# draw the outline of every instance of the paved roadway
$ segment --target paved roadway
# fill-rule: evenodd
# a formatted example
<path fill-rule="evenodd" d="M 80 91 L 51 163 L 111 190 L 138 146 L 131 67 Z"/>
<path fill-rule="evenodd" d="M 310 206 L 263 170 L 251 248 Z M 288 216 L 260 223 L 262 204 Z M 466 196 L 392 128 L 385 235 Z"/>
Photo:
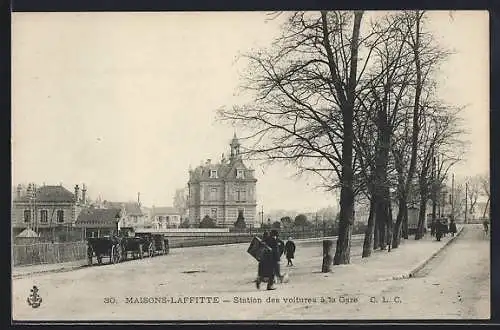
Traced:
<path fill-rule="evenodd" d="M 362 261 L 357 256 L 354 265 L 335 266 L 333 274 L 321 274 L 322 250 L 320 241 L 298 243 L 294 268 L 281 266 L 290 273 L 291 283 L 279 286 L 277 291 L 256 290 L 254 282 L 257 264 L 246 252 L 247 244 L 179 249 L 172 249 L 170 255 L 112 265 L 86 268 L 72 272 L 48 274 L 13 280 L 13 319 L 46 320 L 200 320 L 319 319 L 412 319 L 489 318 L 489 239 L 484 236 L 480 226 L 466 226 L 463 233 L 421 271 L 417 277 L 408 280 L 380 281 L 378 272 L 395 266 L 394 258 L 405 259 L 410 252 L 414 257 L 422 247 L 440 243 L 430 241 L 418 243 L 412 240 L 390 254 L 378 253 Z M 38 285 L 43 301 L 39 308 L 33 310 L 25 301 L 32 285 Z M 130 297 L 166 297 L 171 303 L 146 304 L 125 302 Z M 196 303 L 182 300 L 191 296 L 216 297 L 230 302 L 212 303 Z M 337 297 L 335 304 L 304 301 L 299 299 L 318 296 Z M 361 253 L 362 240 L 354 240 L 351 253 L 356 256 Z M 271 298 L 283 299 L 298 296 L 299 300 L 279 303 L 267 302 Z M 105 303 L 106 296 L 115 298 L 117 303 Z M 251 299 L 262 299 L 257 303 Z"/>
<path fill-rule="evenodd" d="M 171 249 L 169 255 L 124 262 L 119 264 L 90 267 L 68 272 L 44 274 L 13 280 L 13 319 L 41 319 L 48 320 L 53 319 L 62 320 L 81 319 L 85 320 L 114 318 L 119 319 L 192 318 L 188 309 L 182 316 L 178 314 L 148 314 L 153 310 L 157 310 L 159 306 L 143 305 L 124 305 L 125 297 L 162 296 L 216 296 L 233 298 L 233 291 L 251 292 L 256 290 L 254 283 L 257 267 L 257 263 L 246 251 L 248 244 L 233 244 L 229 245 Z M 296 266 L 293 270 L 297 275 L 308 270 L 302 269 L 298 266 L 306 260 L 309 264 L 313 259 L 320 271 L 322 258 L 321 240 L 297 242 Z M 33 284 L 38 287 L 43 301 L 39 308 L 33 309 L 25 302 Z M 362 235 L 353 236 L 353 255 L 361 254 Z M 119 304 L 104 304 L 105 297 L 115 297 Z M 209 312 L 203 319 L 210 318 Z M 167 309 L 162 305 L 161 310 Z"/>

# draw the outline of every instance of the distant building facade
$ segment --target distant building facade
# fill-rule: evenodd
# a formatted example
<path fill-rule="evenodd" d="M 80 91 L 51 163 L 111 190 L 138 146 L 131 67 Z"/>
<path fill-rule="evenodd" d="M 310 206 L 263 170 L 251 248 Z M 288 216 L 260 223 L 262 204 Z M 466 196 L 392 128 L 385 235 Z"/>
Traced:
<path fill-rule="evenodd" d="M 80 213 L 75 223 L 75 227 L 82 228 L 83 232 L 83 238 L 109 236 L 113 234 L 118 234 L 119 224 L 120 220 L 122 220 L 121 209 L 117 208 L 101 209 L 97 209 L 90 207 L 92 208 L 84 208 Z"/>
<path fill-rule="evenodd" d="M 159 207 L 153 206 L 151 209 L 150 219 L 153 228 L 158 229 L 179 228 L 181 221 L 181 212 L 173 207 Z"/>
<path fill-rule="evenodd" d="M 119 227 L 140 228 L 144 228 L 146 224 L 147 220 L 147 215 L 143 211 L 140 202 L 112 202 L 104 201 L 102 204 L 102 208 L 107 209 L 119 209 L 121 215 L 119 225 Z"/>
<path fill-rule="evenodd" d="M 27 228 L 36 231 L 41 237 L 55 235 L 59 231 L 63 231 L 74 226 L 77 218 L 82 209 L 88 205 L 87 190 L 84 183 L 81 189 L 79 185 L 75 185 L 73 193 L 61 185 L 44 185 L 37 187 L 34 183 L 27 186 L 18 185 L 13 199 L 11 219 L 13 235 L 15 236 Z"/>
<path fill-rule="evenodd" d="M 247 226 L 256 226 L 256 185 L 257 181 L 254 170 L 247 167 L 242 160 L 240 152 L 240 144 L 235 134 L 230 144 L 230 156 L 227 160 L 223 154 L 220 163 L 213 163 L 209 158 L 204 165 L 199 166 L 195 169 L 189 171 L 188 192 L 188 215 L 190 224 L 195 226 L 207 215 L 214 220 L 218 226 L 225 227 L 233 227 L 236 220 L 239 214 L 243 215 Z"/>

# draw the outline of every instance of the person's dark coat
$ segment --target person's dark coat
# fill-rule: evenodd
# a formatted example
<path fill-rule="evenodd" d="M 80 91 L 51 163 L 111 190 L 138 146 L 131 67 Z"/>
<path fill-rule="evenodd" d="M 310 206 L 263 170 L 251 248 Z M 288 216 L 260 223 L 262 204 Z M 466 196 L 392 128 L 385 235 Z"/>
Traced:
<path fill-rule="evenodd" d="M 286 257 L 288 259 L 292 259 L 294 258 L 294 254 L 296 249 L 295 243 L 292 241 L 287 241 L 285 245 Z"/>
<path fill-rule="evenodd" d="M 259 263 L 258 272 L 258 277 L 265 277 L 270 278 L 276 276 L 276 262 L 280 260 L 280 255 L 278 243 L 275 239 L 269 236 L 265 238 L 264 243 L 271 248 L 270 250 L 266 250 L 261 259 Z"/>
<path fill-rule="evenodd" d="M 452 233 L 457 233 L 457 228 L 455 222 L 451 222 L 449 225 L 449 232 Z"/>

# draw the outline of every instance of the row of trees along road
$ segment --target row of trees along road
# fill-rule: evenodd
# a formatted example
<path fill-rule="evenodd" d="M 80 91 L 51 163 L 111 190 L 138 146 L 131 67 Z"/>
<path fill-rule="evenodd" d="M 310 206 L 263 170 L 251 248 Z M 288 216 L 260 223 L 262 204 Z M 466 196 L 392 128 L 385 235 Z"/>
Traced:
<path fill-rule="evenodd" d="M 340 214 L 339 231 L 333 265 L 350 263 L 350 251 L 355 199 L 366 198 L 372 203 L 363 250 L 363 257 L 369 257 L 373 248 L 389 249 L 398 247 L 402 236 L 407 239 L 407 204 L 416 195 L 420 203 L 420 225 L 415 238 L 420 240 L 424 229 L 425 205 L 430 196 L 432 185 L 444 180 L 451 166 L 461 159 L 465 145 L 459 119 L 460 108 L 438 99 L 436 72 L 451 53 L 441 47 L 426 28 L 426 11 L 410 11 L 366 14 L 362 11 L 323 11 L 313 12 L 273 13 L 271 19 L 285 18 L 281 33 L 268 48 L 253 51 L 242 56 L 249 68 L 242 75 L 242 90 L 253 96 L 252 102 L 219 109 L 219 119 L 252 131 L 246 140 L 248 158 L 269 162 L 283 162 L 295 165 L 299 174 L 310 173 L 318 175 L 327 190 L 340 190 Z M 395 195 L 398 208 L 395 222 L 393 218 L 391 200 Z"/>

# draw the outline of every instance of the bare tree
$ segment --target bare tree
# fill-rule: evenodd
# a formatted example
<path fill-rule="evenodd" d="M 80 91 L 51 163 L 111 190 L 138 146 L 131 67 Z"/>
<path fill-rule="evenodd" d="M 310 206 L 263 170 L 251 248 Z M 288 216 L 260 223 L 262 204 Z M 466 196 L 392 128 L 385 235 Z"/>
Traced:
<path fill-rule="evenodd" d="M 483 214 L 482 218 L 484 219 L 486 216 L 486 212 L 488 209 L 490 201 L 490 179 L 489 174 L 484 174 L 479 177 L 480 183 L 481 183 L 482 195 L 487 197 L 487 200 L 485 206 L 483 210 Z"/>
<path fill-rule="evenodd" d="M 462 109 L 455 109 L 442 105 L 442 101 L 424 106 L 425 112 L 421 119 L 422 134 L 419 141 L 418 158 L 418 181 L 420 205 L 419 212 L 419 220 L 415 239 L 419 239 L 423 237 L 427 205 L 428 200 L 432 197 L 431 194 L 434 185 L 441 185 L 447 176 L 450 168 L 462 159 L 466 149 L 467 144 L 462 139 L 465 132 L 460 123 L 460 119 L 459 114 Z"/>
<path fill-rule="evenodd" d="M 477 175 L 475 176 L 466 178 L 467 184 L 467 199 L 468 211 L 469 215 L 473 215 L 475 213 L 475 209 L 477 202 L 482 190 L 481 183 L 481 176 Z"/>
<path fill-rule="evenodd" d="M 412 50 L 414 75 L 411 85 L 411 92 L 408 99 L 411 110 L 404 114 L 403 120 L 409 120 L 411 124 L 404 124 L 396 134 L 397 142 L 392 144 L 392 152 L 398 177 L 397 181 L 398 211 L 394 232 L 393 247 L 398 247 L 400 239 L 402 233 L 404 238 L 408 238 L 408 230 L 407 226 L 408 216 L 407 206 L 411 189 L 415 183 L 417 168 L 419 142 L 422 137 L 421 126 L 425 108 L 424 103 L 431 99 L 436 86 L 434 74 L 439 67 L 440 63 L 449 56 L 449 51 L 441 47 L 434 39 L 432 34 L 425 31 L 425 11 L 418 11 L 403 12 L 403 20 L 412 31 L 409 35 L 408 46 Z M 430 174 L 427 170 L 426 175 Z"/>
<path fill-rule="evenodd" d="M 353 222 L 354 203 L 353 136 L 353 125 L 357 95 L 357 87 L 364 70 L 362 64 L 358 70 L 360 40 L 366 41 L 369 37 L 360 38 L 360 29 L 363 12 L 323 12 L 318 14 L 299 12 L 291 14 L 283 29 L 284 34 L 274 42 L 273 48 L 244 56 L 251 63 L 244 88 L 257 94 L 252 104 L 234 107 L 230 110 L 220 109 L 219 114 L 221 119 L 232 121 L 252 129 L 254 133 L 248 137 L 255 141 L 248 152 L 252 155 L 259 155 L 268 161 L 284 161 L 294 164 L 302 171 L 309 171 L 319 175 L 328 183 L 337 182 L 335 186 L 340 189 L 340 212 L 339 235 L 333 264 L 350 263 L 350 240 Z"/>
<path fill-rule="evenodd" d="M 181 188 L 183 189 L 176 189 L 173 200 L 173 206 L 181 213 L 181 217 L 184 217 L 186 213 L 187 209 L 187 201 L 185 189 Z"/>

